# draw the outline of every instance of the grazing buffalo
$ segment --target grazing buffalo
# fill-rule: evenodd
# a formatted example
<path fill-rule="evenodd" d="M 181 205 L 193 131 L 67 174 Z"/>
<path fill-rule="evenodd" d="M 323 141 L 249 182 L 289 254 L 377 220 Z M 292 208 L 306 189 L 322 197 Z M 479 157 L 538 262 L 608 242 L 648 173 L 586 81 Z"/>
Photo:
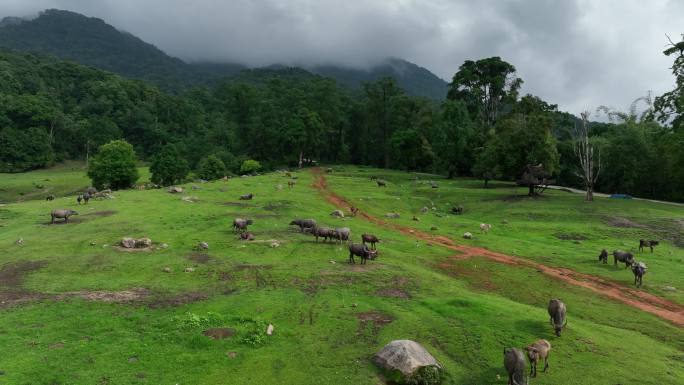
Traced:
<path fill-rule="evenodd" d="M 350 211 L 352 215 L 352 216 L 356 216 L 358 214 L 359 210 L 359 208 L 352 206 L 351 205 Z"/>
<path fill-rule="evenodd" d="M 606 249 L 603 249 L 598 257 L 598 260 L 603 262 L 603 264 L 607 264 L 608 258 L 608 253 Z"/>
<path fill-rule="evenodd" d="M 377 178 L 376 182 L 379 188 L 380 187 L 386 187 L 386 181 L 378 179 Z"/>
<path fill-rule="evenodd" d="M 88 192 L 85 192 L 83 195 L 83 199 L 85 204 L 88 204 L 89 200 L 90 200 L 91 196 Z"/>
<path fill-rule="evenodd" d="M 345 227 L 341 228 L 338 228 L 334 230 L 333 238 L 337 240 L 341 243 L 343 241 L 347 241 L 350 239 L 350 235 L 351 231 L 349 228 Z"/>
<path fill-rule="evenodd" d="M 250 219 L 239 218 L 235 218 L 233 222 L 233 228 L 234 232 L 243 232 L 248 229 L 246 228 L 254 222 Z"/>
<path fill-rule="evenodd" d="M 559 337 L 561 336 L 561 331 L 565 328 L 567 324 L 566 313 L 566 306 L 561 300 L 557 299 L 551 299 L 548 306 L 548 313 L 550 317 L 550 321 L 555 330 L 555 334 Z"/>
<path fill-rule="evenodd" d="M 377 250 L 372 250 L 368 248 L 366 244 L 356 244 L 349 242 L 349 250 L 350 254 L 349 259 L 349 263 L 355 264 L 354 256 L 358 256 L 361 257 L 361 264 L 365 264 L 368 259 L 374 260 L 377 256 Z"/>
<path fill-rule="evenodd" d="M 320 237 L 324 238 L 324 241 L 327 241 L 329 239 L 333 239 L 334 234 L 334 230 L 330 228 L 324 227 L 320 227 L 314 226 L 316 227 L 305 229 L 305 232 L 310 233 L 314 235 L 316 239 L 316 242 L 318 242 L 318 238 Z"/>
<path fill-rule="evenodd" d="M 504 348 L 504 366 L 509 376 L 508 385 L 526 385 L 524 378 L 526 363 L 523 352 L 516 348 L 510 348 L 508 349 Z"/>
<path fill-rule="evenodd" d="M 52 194 L 51 194 L 46 197 L 46 201 L 53 201 L 55 198 L 56 197 Z"/>
<path fill-rule="evenodd" d="M 647 240 L 641 239 L 639 245 L 639 251 L 642 252 L 645 247 L 650 249 L 651 253 L 653 252 L 653 248 L 659 244 L 659 241 L 653 240 Z"/>
<path fill-rule="evenodd" d="M 80 205 L 82 203 L 83 197 L 82 195 L 78 195 L 77 198 L 77 204 Z"/>
<path fill-rule="evenodd" d="M 241 195 L 239 199 L 242 200 L 251 200 L 253 198 L 253 194 L 252 193 L 248 193 L 250 194 Z"/>
<path fill-rule="evenodd" d="M 480 228 L 481 232 L 486 234 L 492 229 L 492 225 L 490 224 L 481 223 L 480 226 Z"/>
<path fill-rule="evenodd" d="M 631 253 L 620 250 L 616 250 L 613 252 L 614 260 L 614 265 L 617 266 L 618 262 L 622 262 L 626 264 L 625 268 L 629 267 L 630 266 L 634 263 L 634 258 L 632 254 Z"/>
<path fill-rule="evenodd" d="M 313 219 L 296 219 L 292 221 L 291 220 L 290 225 L 296 225 L 300 228 L 300 232 L 304 232 L 304 229 L 311 229 L 315 227 L 316 227 L 316 221 Z"/>
<path fill-rule="evenodd" d="M 51 212 L 51 223 L 55 223 L 55 218 L 64 219 L 63 223 L 68 223 L 68 220 L 70 216 L 74 215 L 78 215 L 78 212 L 68 209 L 56 209 Z"/>
<path fill-rule="evenodd" d="M 249 232 L 243 232 L 239 234 L 239 239 L 242 240 L 250 241 L 254 240 L 255 237 L 254 237 L 253 233 Z"/>
<path fill-rule="evenodd" d="M 456 215 L 460 215 L 462 214 L 464 209 L 463 206 L 459 205 L 459 206 L 452 207 L 451 212 Z"/>
<path fill-rule="evenodd" d="M 367 242 L 371 244 L 371 249 L 375 250 L 376 248 L 375 244 L 380 242 L 380 241 L 375 235 L 371 234 L 362 234 L 362 242 L 365 246 L 366 242 Z"/>
<path fill-rule="evenodd" d="M 635 278 L 634 283 L 636 287 L 640 287 L 642 284 L 643 276 L 646 272 L 647 268 L 645 264 L 641 262 L 635 262 L 631 267 L 633 273 Z"/>
<path fill-rule="evenodd" d="M 288 183 L 288 187 L 291 188 L 295 186 L 296 182 L 293 180 L 289 180 Z"/>
<path fill-rule="evenodd" d="M 527 355 L 530 361 L 531 366 L 530 371 L 530 377 L 536 377 L 537 373 L 537 365 L 543 358 L 544 364 L 543 372 L 546 372 L 549 367 L 548 360 L 549 355 L 551 350 L 551 345 L 546 339 L 541 339 L 526 347 Z"/>

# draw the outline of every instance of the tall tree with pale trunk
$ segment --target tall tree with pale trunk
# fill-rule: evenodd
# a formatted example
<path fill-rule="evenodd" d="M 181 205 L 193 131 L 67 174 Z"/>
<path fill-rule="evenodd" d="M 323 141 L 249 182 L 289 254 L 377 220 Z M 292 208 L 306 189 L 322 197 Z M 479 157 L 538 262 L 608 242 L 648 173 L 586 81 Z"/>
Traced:
<path fill-rule="evenodd" d="M 582 180 L 585 186 L 586 192 L 586 201 L 593 201 L 593 189 L 601 170 L 601 161 L 600 150 L 596 160 L 595 155 L 594 147 L 589 141 L 588 122 L 589 112 L 586 111 L 581 113 L 582 123 L 575 126 L 575 137 L 574 150 L 580 162 L 581 172 L 576 173 Z"/>

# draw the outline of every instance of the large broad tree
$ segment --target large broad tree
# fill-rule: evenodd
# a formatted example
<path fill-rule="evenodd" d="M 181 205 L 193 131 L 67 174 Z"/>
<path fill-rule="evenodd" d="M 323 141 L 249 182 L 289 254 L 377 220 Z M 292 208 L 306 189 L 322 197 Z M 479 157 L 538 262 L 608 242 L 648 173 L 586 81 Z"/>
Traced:
<path fill-rule="evenodd" d="M 115 140 L 100 147 L 97 154 L 90 161 L 88 167 L 88 175 L 91 179 L 94 186 L 99 189 L 105 188 L 118 189 L 122 189 L 132 187 L 139 178 L 139 174 L 136 165 L 136 156 L 133 147 L 127 142 L 123 140 Z"/>
<path fill-rule="evenodd" d="M 159 185 L 166 186 L 181 182 L 187 175 L 189 171 L 188 163 L 180 154 L 175 145 L 171 144 L 166 144 L 159 153 L 154 156 L 150 168 L 152 182 Z"/>
<path fill-rule="evenodd" d="M 488 141 L 478 158 L 478 162 L 475 166 L 475 170 L 480 172 L 485 178 L 495 176 L 510 180 L 526 181 L 525 184 L 530 187 L 530 196 L 536 193 L 535 187 L 545 181 L 558 170 L 559 158 L 555 138 L 551 131 L 553 120 L 552 112 L 556 110 L 556 106 L 547 104 L 537 97 L 529 95 L 524 97 L 513 107 L 512 112 L 498 122 L 495 128 L 496 132 Z"/>
<path fill-rule="evenodd" d="M 652 115 L 662 123 L 671 125 L 675 130 L 679 130 L 684 122 L 684 35 L 682 35 L 682 41 L 675 43 L 670 38 L 670 44 L 663 54 L 675 57 L 671 68 L 672 72 L 675 77 L 675 88 L 655 98 L 653 109 L 655 113 Z"/>
<path fill-rule="evenodd" d="M 516 70 L 514 66 L 498 57 L 491 57 L 475 61 L 469 60 L 464 62 L 454 76 L 449 86 L 448 99 L 453 100 L 460 100 L 465 102 L 472 117 L 476 117 L 484 127 L 491 128 L 500 116 L 505 105 L 516 101 L 520 87 L 524 83 L 522 79 L 516 76 Z"/>

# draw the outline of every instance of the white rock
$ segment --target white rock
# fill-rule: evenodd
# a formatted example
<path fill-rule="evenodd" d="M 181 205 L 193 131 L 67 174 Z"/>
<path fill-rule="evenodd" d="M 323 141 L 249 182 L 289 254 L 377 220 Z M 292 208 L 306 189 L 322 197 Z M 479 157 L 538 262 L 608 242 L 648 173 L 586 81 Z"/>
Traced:
<path fill-rule="evenodd" d="M 466 239 L 472 239 L 472 233 L 468 232 L 466 232 L 463 234 L 463 238 Z"/>
<path fill-rule="evenodd" d="M 274 330 L 274 326 L 271 324 L 269 324 L 266 331 L 266 334 L 270 336 L 271 335 L 273 334 Z"/>
<path fill-rule="evenodd" d="M 386 345 L 380 352 L 376 353 L 373 358 L 373 362 L 380 367 L 390 371 L 398 371 L 405 377 L 409 377 L 420 368 L 430 366 L 441 370 L 441 366 L 437 361 L 425 348 L 416 342 L 409 340 L 395 340 Z"/>

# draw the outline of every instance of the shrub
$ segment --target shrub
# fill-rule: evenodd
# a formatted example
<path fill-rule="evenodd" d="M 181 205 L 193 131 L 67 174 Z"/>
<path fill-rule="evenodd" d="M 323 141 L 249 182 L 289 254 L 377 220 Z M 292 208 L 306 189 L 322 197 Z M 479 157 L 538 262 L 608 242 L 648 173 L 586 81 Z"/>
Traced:
<path fill-rule="evenodd" d="M 153 159 L 150 168 L 152 182 L 159 185 L 166 186 L 182 181 L 187 175 L 189 170 L 187 161 L 181 157 L 176 147 L 171 144 L 167 144 Z"/>
<path fill-rule="evenodd" d="M 226 171 L 224 163 L 215 155 L 210 155 L 200 161 L 198 176 L 203 179 L 208 180 L 214 180 L 222 178 L 226 175 Z"/>
<path fill-rule="evenodd" d="M 243 162 L 240 168 L 240 173 L 245 174 L 253 173 L 259 171 L 262 167 L 260 163 L 256 160 L 248 159 Z"/>
<path fill-rule="evenodd" d="M 134 185 L 139 178 L 139 174 L 136 165 L 136 157 L 132 146 L 124 140 L 115 140 L 99 147 L 98 152 L 90 161 L 88 168 L 88 175 L 92 181 L 93 186 L 99 189 L 107 188 L 116 189 L 128 188 Z"/>

